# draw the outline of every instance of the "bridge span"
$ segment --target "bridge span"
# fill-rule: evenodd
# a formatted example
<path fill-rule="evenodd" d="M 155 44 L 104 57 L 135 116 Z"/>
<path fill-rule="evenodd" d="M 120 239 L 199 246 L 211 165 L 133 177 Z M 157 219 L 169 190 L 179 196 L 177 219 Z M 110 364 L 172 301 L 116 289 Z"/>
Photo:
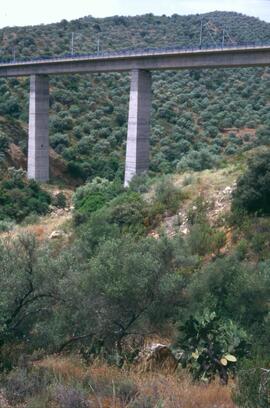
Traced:
<path fill-rule="evenodd" d="M 30 76 L 29 132 L 28 149 L 28 177 L 40 181 L 47 181 L 49 177 L 49 133 L 48 129 L 49 107 L 49 75 L 73 74 L 78 73 L 118 72 L 131 71 L 131 80 L 129 110 L 125 173 L 125 186 L 129 183 L 133 176 L 147 170 L 149 163 L 149 149 L 151 98 L 151 70 L 170 70 L 204 68 L 224 68 L 270 66 L 270 45 L 258 45 L 256 46 L 234 46 L 218 48 L 194 49 L 167 48 L 163 49 L 130 50 L 115 52 L 105 52 L 89 55 L 80 55 L 51 58 L 43 58 L 26 61 L 16 61 L 0 63 L 0 77 L 6 78 L 11 77 Z"/>

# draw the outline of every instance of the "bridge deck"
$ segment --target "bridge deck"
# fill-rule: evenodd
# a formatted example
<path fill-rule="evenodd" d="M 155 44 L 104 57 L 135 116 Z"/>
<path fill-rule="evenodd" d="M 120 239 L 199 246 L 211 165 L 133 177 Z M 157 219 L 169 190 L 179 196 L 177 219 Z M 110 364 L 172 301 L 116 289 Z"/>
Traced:
<path fill-rule="evenodd" d="M 15 61 L 0 63 L 0 77 L 25 76 L 33 74 L 58 74 L 77 73 L 100 72 L 127 71 L 134 69 L 141 69 L 152 70 L 200 68 L 237 67 L 260 66 L 265 66 L 270 65 L 270 45 L 247 46 L 238 46 L 218 48 L 196 49 L 185 49 L 173 48 L 123 51 L 117 52 L 104 52 L 97 54 L 66 56 L 51 58 L 41 58 L 25 61 Z"/>

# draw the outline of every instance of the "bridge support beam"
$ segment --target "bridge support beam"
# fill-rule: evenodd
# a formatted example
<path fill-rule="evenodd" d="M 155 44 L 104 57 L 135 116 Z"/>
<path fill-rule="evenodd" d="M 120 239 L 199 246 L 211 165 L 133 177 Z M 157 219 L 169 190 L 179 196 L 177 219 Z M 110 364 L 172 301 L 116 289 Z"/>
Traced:
<path fill-rule="evenodd" d="M 148 170 L 149 162 L 149 145 L 150 127 L 151 105 L 151 73 L 148 71 L 137 69 L 132 71 L 131 77 L 130 100 L 129 109 L 128 130 L 126 152 L 125 175 L 124 185 L 127 186 L 133 177 L 134 176 Z"/>
<path fill-rule="evenodd" d="M 49 179 L 49 133 L 48 129 L 49 107 L 49 81 L 47 75 L 31 75 L 30 84 L 29 122 L 28 149 L 28 178 L 43 182 L 48 181 Z"/>

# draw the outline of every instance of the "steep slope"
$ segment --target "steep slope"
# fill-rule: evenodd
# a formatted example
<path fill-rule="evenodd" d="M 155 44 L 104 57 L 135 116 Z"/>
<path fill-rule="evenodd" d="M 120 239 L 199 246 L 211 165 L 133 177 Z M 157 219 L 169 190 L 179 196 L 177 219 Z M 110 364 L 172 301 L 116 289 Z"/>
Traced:
<path fill-rule="evenodd" d="M 176 72 L 153 72 L 153 110 L 151 136 L 151 171 L 156 172 L 168 172 L 185 169 L 201 170 L 215 166 L 228 157 L 253 146 L 268 141 L 270 122 L 269 104 L 270 100 L 270 69 L 257 69 L 180 71 Z M 204 23 L 203 45 L 219 44 L 222 40 L 222 32 L 225 27 L 225 43 L 259 41 L 270 42 L 270 24 L 235 13 L 214 12 L 206 15 L 158 17 L 151 14 L 133 17 L 112 17 L 98 20 L 90 16 L 69 22 L 64 20 L 57 24 L 17 28 L 0 29 L 1 59 L 6 60 L 14 57 L 24 59 L 36 56 L 62 55 L 70 52 L 72 32 L 74 35 L 74 52 L 79 53 L 95 52 L 99 40 L 102 49 L 109 50 L 136 47 L 158 47 L 175 44 L 182 46 L 197 46 L 199 42 L 201 17 Z M 129 75 L 115 74 L 51 77 L 50 82 L 51 99 L 50 132 L 51 145 L 66 162 L 68 173 L 73 177 L 81 179 L 92 178 L 97 175 L 112 179 L 123 175 L 129 91 Z M 29 79 L 20 79 L 0 80 L 0 128 L 9 142 L 17 144 L 26 154 L 26 139 Z"/>

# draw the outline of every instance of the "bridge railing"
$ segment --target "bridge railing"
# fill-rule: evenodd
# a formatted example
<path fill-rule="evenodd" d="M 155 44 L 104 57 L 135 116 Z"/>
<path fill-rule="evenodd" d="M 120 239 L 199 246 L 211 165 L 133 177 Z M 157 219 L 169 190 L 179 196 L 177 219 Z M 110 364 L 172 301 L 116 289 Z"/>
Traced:
<path fill-rule="evenodd" d="M 0 60 L 0 65 L 13 65 L 26 64 L 53 61 L 87 59 L 95 59 L 126 56 L 130 57 L 135 56 L 154 55 L 174 53 L 197 52 L 216 50 L 260 48 L 266 48 L 270 47 L 270 42 L 255 41 L 253 42 L 238 42 L 237 44 L 211 45 L 207 45 L 202 47 L 190 46 L 183 47 L 178 45 L 158 48 L 153 47 L 141 48 L 132 48 L 110 51 L 102 51 L 86 54 L 65 54 L 58 56 L 40 56 L 30 59 L 20 58 L 16 58 L 16 60 Z"/>

